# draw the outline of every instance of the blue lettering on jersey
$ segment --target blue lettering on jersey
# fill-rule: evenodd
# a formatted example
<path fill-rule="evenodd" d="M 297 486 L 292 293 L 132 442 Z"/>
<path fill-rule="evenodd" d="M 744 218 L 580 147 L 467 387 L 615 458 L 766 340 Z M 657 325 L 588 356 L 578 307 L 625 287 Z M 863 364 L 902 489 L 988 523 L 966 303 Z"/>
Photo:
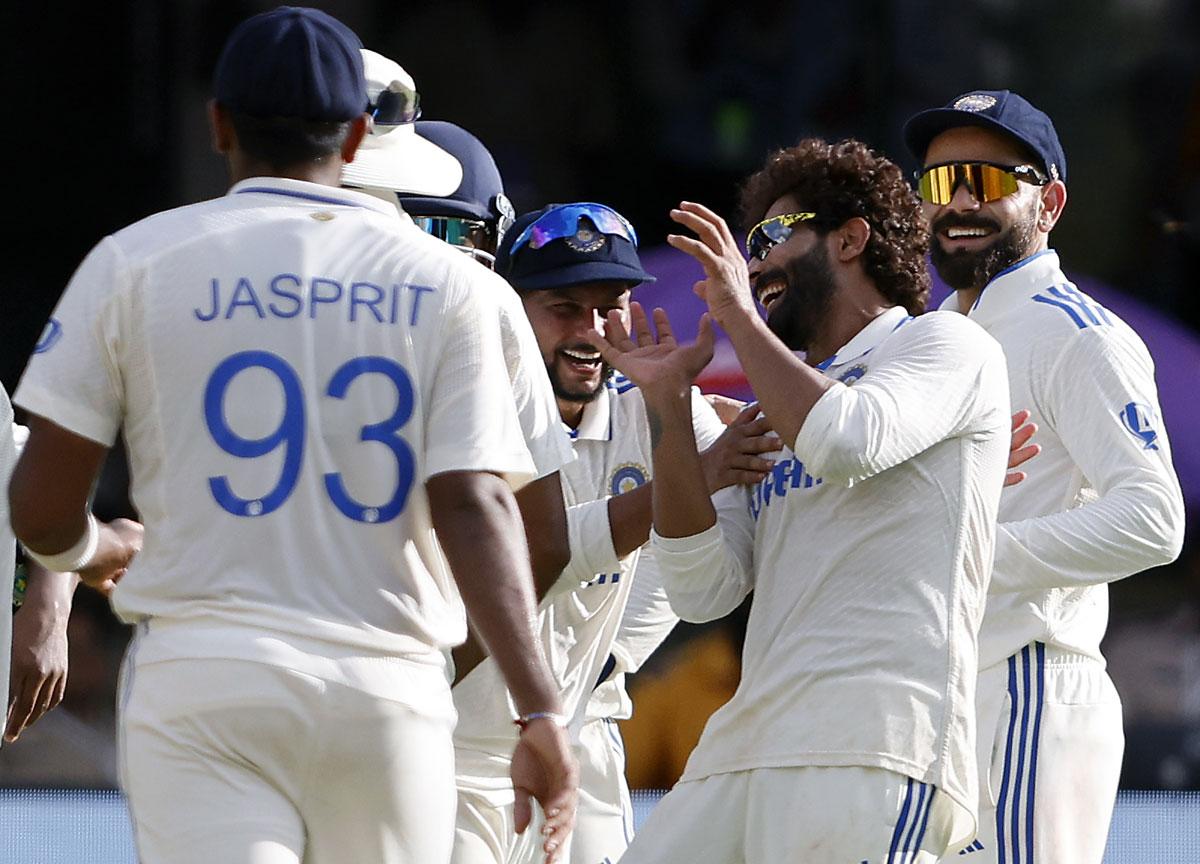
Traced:
<path fill-rule="evenodd" d="M 1158 434 L 1154 427 L 1154 413 L 1150 407 L 1140 403 L 1130 402 L 1121 411 L 1119 415 L 1123 425 L 1128 431 L 1143 442 L 1143 450 L 1158 450 L 1157 440 Z"/>
<path fill-rule="evenodd" d="M 192 314 L 201 322 L 253 317 L 263 321 L 269 318 L 287 319 L 296 317 L 306 309 L 310 319 L 335 314 L 352 324 L 360 321 L 394 325 L 399 322 L 404 298 L 409 297 L 408 322 L 410 326 L 418 325 L 422 296 L 438 291 L 434 286 L 396 284 L 388 287 L 365 281 L 351 281 L 347 287 L 340 281 L 325 277 L 313 277 L 306 280 L 294 273 L 280 273 L 270 278 L 268 285 L 270 300 L 264 304 L 265 294 L 246 276 L 237 277 L 230 291 L 217 276 L 210 279 L 207 301 L 203 306 L 193 307 Z"/>
<path fill-rule="evenodd" d="M 1102 306 L 1080 292 L 1071 284 L 1065 283 L 1051 287 L 1045 292 L 1033 296 L 1032 301 L 1056 307 L 1069 316 L 1080 330 L 1092 326 L 1109 325 L 1113 324 L 1107 312 Z"/>
<path fill-rule="evenodd" d="M 754 487 L 750 504 L 751 515 L 756 522 L 764 508 L 770 505 L 772 500 L 786 496 L 790 490 L 799 488 L 810 489 L 820 485 L 823 481 L 807 471 L 803 463 L 794 457 L 776 462 L 769 476 L 761 481 Z"/>
<path fill-rule="evenodd" d="M 56 318 L 51 317 L 45 326 L 34 348 L 33 353 L 37 354 L 46 353 L 56 345 L 63 335 L 63 328 L 61 323 Z"/>
<path fill-rule="evenodd" d="M 860 364 L 851 368 L 845 372 L 839 375 L 837 380 L 842 383 L 849 385 L 865 375 L 868 370 L 865 365 Z"/>

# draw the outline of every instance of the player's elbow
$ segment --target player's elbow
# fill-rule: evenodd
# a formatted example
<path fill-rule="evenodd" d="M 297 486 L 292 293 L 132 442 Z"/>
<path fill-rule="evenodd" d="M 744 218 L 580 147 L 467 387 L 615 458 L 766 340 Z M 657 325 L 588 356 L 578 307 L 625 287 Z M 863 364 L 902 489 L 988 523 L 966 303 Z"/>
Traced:
<path fill-rule="evenodd" d="M 1153 504 L 1147 508 L 1146 531 L 1152 549 L 1158 560 L 1148 566 L 1160 566 L 1175 561 L 1181 553 L 1184 541 L 1185 529 L 1185 507 L 1179 487 L 1154 489 Z"/>

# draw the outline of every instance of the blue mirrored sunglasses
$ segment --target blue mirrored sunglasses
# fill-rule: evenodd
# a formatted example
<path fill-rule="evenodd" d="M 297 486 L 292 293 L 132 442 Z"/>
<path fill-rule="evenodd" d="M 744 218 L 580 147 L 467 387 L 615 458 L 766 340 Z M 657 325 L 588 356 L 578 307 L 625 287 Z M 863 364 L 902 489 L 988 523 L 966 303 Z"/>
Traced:
<path fill-rule="evenodd" d="M 556 206 L 542 215 L 523 230 L 513 243 L 510 254 L 514 254 L 523 246 L 527 245 L 533 249 L 538 249 L 555 240 L 572 237 L 578 234 L 580 220 L 585 217 L 603 234 L 622 237 L 637 247 L 638 241 L 634 228 L 623 216 L 611 208 L 598 203 L 584 202 Z"/>

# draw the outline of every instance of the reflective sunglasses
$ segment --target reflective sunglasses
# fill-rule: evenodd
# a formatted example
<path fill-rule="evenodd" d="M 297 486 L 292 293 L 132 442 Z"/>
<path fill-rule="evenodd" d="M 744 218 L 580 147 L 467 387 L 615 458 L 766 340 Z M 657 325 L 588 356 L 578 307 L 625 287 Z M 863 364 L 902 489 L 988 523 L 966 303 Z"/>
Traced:
<path fill-rule="evenodd" d="M 929 167 L 917 173 L 918 193 L 921 199 L 936 205 L 944 205 L 950 203 L 958 186 L 963 183 L 979 203 L 991 202 L 1012 194 L 1017 191 L 1019 181 L 1040 186 L 1047 182 L 1046 177 L 1029 165 L 1011 166 L 985 162 L 954 162 Z"/>
<path fill-rule="evenodd" d="M 368 111 L 377 125 L 392 126 L 412 123 L 421 117 L 420 100 L 418 92 L 398 81 L 393 81 L 379 93 L 374 103 L 368 104 Z"/>
<path fill-rule="evenodd" d="M 638 241 L 634 228 L 623 216 L 605 205 L 589 202 L 556 206 L 545 213 L 523 230 L 513 243 L 510 254 L 514 254 L 526 244 L 532 249 L 538 249 L 555 240 L 576 237 L 580 230 L 580 220 L 585 217 L 603 234 L 622 237 L 637 247 Z"/>
<path fill-rule="evenodd" d="M 746 246 L 747 253 L 750 258 L 762 261 L 776 245 L 784 242 L 791 237 L 797 224 L 817 218 L 815 212 L 803 212 L 799 213 L 782 214 L 762 221 L 753 227 L 747 235 Z"/>

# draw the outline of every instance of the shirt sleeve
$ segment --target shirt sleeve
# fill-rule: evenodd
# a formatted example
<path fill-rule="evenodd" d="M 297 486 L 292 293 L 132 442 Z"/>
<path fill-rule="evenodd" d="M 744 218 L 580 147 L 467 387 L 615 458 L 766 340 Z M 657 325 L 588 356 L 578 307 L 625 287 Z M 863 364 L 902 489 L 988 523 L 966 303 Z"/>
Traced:
<path fill-rule="evenodd" d="M 617 662 L 617 672 L 635 673 L 668 636 L 680 619 L 670 605 L 653 548 L 648 543 L 641 551 L 626 607 L 611 651 Z"/>
<path fill-rule="evenodd" d="M 568 535 L 571 555 L 568 564 L 552 589 L 552 593 L 570 589 L 589 581 L 598 574 L 616 572 L 621 569 L 621 560 L 617 555 L 613 543 L 608 508 L 609 496 L 567 507 Z"/>
<path fill-rule="evenodd" d="M 664 587 L 672 608 L 683 620 L 698 623 L 714 620 L 732 612 L 754 587 L 753 561 L 754 525 L 749 508 L 748 492 L 744 487 L 734 486 L 718 491 L 712 499 L 717 512 L 717 523 L 699 534 L 681 538 L 665 538 L 652 530 L 650 543 L 657 561 Z"/>
<path fill-rule="evenodd" d="M 715 410 L 706 400 L 698 387 L 692 387 L 691 394 L 693 429 L 698 451 L 702 452 L 713 444 L 726 429 Z"/>
<path fill-rule="evenodd" d="M 535 477 L 534 465 L 520 428 L 503 354 L 498 311 L 484 290 L 491 287 L 474 283 L 453 294 L 445 309 L 437 365 L 426 408 L 425 449 L 425 478 L 449 471 L 489 471 L 504 475 L 515 489 Z"/>
<path fill-rule="evenodd" d="M 1180 487 L 1171 462 L 1169 442 L 1161 419 L 1151 357 L 1138 337 L 1106 328 L 1089 328 L 1078 333 L 1066 347 L 1047 379 L 1045 403 L 1041 410 L 1096 495 L 1076 508 L 999 525 L 991 592 L 1039 590 L 1103 584 L 1175 559 L 1183 542 L 1184 506 Z M 1035 461 L 1028 470 L 1037 471 Z"/>
<path fill-rule="evenodd" d="M 534 332 L 514 291 L 506 284 L 495 286 L 502 299 L 499 305 L 503 347 L 513 395 L 522 431 L 534 462 L 538 478 L 549 475 L 576 458 L 563 426 L 558 408 Z"/>
<path fill-rule="evenodd" d="M 1008 391 L 1002 351 L 994 340 L 973 322 L 933 318 L 954 313 L 931 313 L 910 323 L 898 337 L 907 340 L 889 358 L 873 367 L 851 387 L 837 382 L 818 399 L 798 433 L 793 450 L 810 471 L 827 482 L 850 486 L 905 462 L 943 439 L 996 427 L 995 407 L 979 395 L 997 393 L 998 378 L 1003 376 L 1004 394 Z"/>
<path fill-rule="evenodd" d="M 34 350 L 13 400 L 29 411 L 51 421 L 68 431 L 110 447 L 119 432 L 124 412 L 124 394 L 119 358 L 125 340 L 120 305 L 128 295 L 129 274 L 119 246 L 111 236 L 94 247 L 70 280 Z"/>

